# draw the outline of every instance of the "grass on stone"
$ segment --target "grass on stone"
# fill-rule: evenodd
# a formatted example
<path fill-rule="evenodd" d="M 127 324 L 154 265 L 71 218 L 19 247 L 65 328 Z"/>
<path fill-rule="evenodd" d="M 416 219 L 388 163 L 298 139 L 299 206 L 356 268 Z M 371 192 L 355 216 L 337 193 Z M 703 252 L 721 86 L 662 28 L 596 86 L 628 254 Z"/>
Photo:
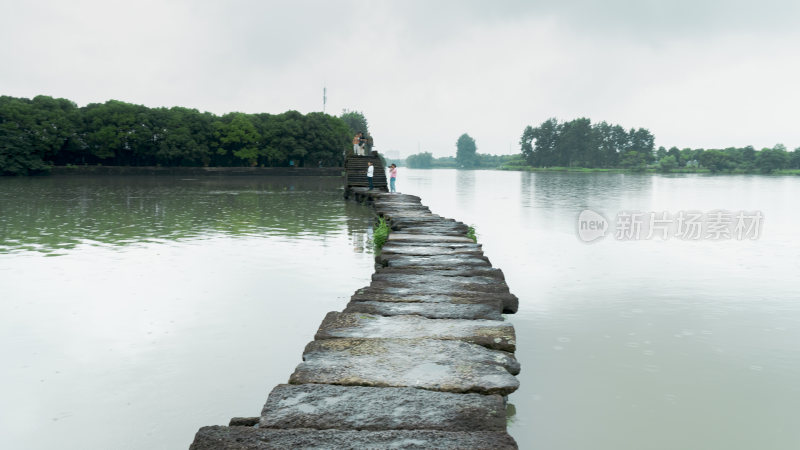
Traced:
<path fill-rule="evenodd" d="M 471 239 L 475 242 L 477 243 L 477 238 L 474 226 L 469 226 L 466 236 Z"/>
<path fill-rule="evenodd" d="M 390 230 L 388 225 L 383 217 L 380 217 L 378 221 L 377 226 L 373 232 L 373 241 L 374 251 L 376 254 L 380 252 L 388 237 Z"/>

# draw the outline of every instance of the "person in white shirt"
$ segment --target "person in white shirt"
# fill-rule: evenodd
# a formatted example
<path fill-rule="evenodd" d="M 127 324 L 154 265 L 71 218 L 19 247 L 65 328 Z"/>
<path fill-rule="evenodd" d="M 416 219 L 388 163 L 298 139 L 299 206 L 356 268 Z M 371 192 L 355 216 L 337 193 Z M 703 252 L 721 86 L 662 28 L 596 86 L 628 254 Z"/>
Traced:
<path fill-rule="evenodd" d="M 369 188 L 369 190 L 373 190 L 373 182 L 374 168 L 373 164 L 370 160 L 368 163 L 367 174 L 367 176 Z"/>

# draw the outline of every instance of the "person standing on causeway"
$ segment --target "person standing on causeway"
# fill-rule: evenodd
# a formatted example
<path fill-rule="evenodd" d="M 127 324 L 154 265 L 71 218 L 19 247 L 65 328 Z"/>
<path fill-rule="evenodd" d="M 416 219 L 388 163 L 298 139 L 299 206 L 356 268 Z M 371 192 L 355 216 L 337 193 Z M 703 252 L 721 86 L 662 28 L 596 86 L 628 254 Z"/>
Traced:
<path fill-rule="evenodd" d="M 390 192 L 395 194 L 396 190 L 395 185 L 397 174 L 397 167 L 395 164 L 391 164 L 390 167 Z"/>
<path fill-rule="evenodd" d="M 359 151 L 361 150 L 360 143 L 362 134 L 363 133 L 359 132 L 354 136 L 353 141 L 353 153 L 355 156 L 359 156 L 361 152 Z"/>
<path fill-rule="evenodd" d="M 374 168 L 373 163 L 370 161 L 368 161 L 367 175 L 369 190 L 373 190 L 373 184 Z"/>

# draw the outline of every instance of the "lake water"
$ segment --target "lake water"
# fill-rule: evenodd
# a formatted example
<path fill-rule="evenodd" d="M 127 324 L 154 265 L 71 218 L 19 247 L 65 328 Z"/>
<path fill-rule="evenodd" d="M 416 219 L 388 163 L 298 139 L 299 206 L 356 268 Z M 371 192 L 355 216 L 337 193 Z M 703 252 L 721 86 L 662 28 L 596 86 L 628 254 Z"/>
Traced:
<path fill-rule="evenodd" d="M 0 448 L 187 448 L 200 425 L 227 423 L 229 417 L 257 415 L 272 386 L 286 381 L 327 310 L 341 310 L 355 289 L 368 284 L 372 270 L 369 209 L 342 201 L 339 179 L 265 178 L 53 178 L 0 179 L 0 356 L 4 362 L 0 378 Z M 474 225 L 488 258 L 505 272 L 510 288 L 520 299 L 520 313 L 508 316 L 517 329 L 521 388 L 510 397 L 509 431 L 524 449 L 800 449 L 800 289 L 800 242 L 794 233 L 799 221 L 800 177 L 535 173 L 399 169 L 398 191 L 420 195 L 434 212 Z M 588 208 L 613 221 L 620 211 L 760 211 L 764 225 L 756 240 L 615 239 L 613 234 L 588 244 L 578 238 L 578 214 Z"/>
<path fill-rule="evenodd" d="M 370 248 L 370 212 L 366 207 L 343 201 L 340 178 L 217 178 L 183 179 L 167 177 L 51 178 L 0 179 L 0 358 L 0 449 L 165 449 L 188 448 L 199 426 L 226 423 L 233 416 L 258 416 L 272 386 L 286 382 L 327 311 L 342 309 L 355 289 L 368 284 L 374 263 Z"/>

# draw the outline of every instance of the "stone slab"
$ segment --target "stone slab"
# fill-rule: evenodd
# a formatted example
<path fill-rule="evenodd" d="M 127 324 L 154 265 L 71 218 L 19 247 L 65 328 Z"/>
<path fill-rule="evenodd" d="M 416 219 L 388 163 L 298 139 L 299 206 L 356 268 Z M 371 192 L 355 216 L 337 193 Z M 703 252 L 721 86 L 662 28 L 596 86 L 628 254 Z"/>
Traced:
<path fill-rule="evenodd" d="M 496 278 L 500 280 L 505 280 L 504 275 L 501 269 L 482 266 L 458 267 L 451 266 L 439 267 L 431 267 L 422 269 L 413 267 L 406 268 L 400 267 L 387 267 L 379 266 L 373 274 L 371 279 L 375 280 L 387 275 L 431 275 L 447 277 L 467 277 L 476 276 Z"/>
<path fill-rule="evenodd" d="M 445 218 L 437 214 L 432 213 L 427 206 L 419 204 L 388 204 L 382 203 L 379 205 L 373 205 L 374 209 L 379 212 L 389 213 L 392 212 L 399 214 L 407 213 L 413 215 L 421 213 L 421 217 L 435 218 L 441 220 L 449 221 L 454 219 Z"/>
<path fill-rule="evenodd" d="M 384 301 L 351 301 L 343 311 L 347 313 L 364 313 L 388 316 L 403 315 L 417 315 L 433 319 L 477 319 L 502 320 L 502 304 L 498 301 L 495 305 L 474 303 L 457 304 L 445 303 L 417 303 Z"/>
<path fill-rule="evenodd" d="M 448 450 L 463 449 L 517 449 L 516 443 L 508 433 L 483 431 L 469 432 L 456 432 L 425 430 L 357 431 L 349 430 L 271 429 L 237 427 L 210 426 L 201 428 L 196 434 L 189 450 L 275 450 L 298 449 L 385 449 L 394 448 L 427 450 L 435 448 Z"/>
<path fill-rule="evenodd" d="M 465 249 L 482 250 L 482 244 L 475 243 L 470 240 L 466 242 L 445 242 L 403 241 L 388 241 L 388 239 L 383 248 L 402 248 L 423 247 L 440 249 Z"/>
<path fill-rule="evenodd" d="M 389 211 L 422 210 L 426 210 L 430 212 L 430 208 L 429 207 L 418 202 L 388 202 L 381 200 L 375 200 L 373 206 L 377 211 Z"/>
<path fill-rule="evenodd" d="M 387 242 L 419 242 L 423 243 L 444 242 L 474 243 L 473 239 L 463 236 L 444 236 L 436 234 L 414 234 L 399 232 L 394 232 L 389 235 Z"/>
<path fill-rule="evenodd" d="M 406 216 L 395 216 L 392 220 L 394 223 L 401 224 L 401 223 L 407 226 L 462 226 L 466 227 L 466 225 L 453 219 L 449 219 L 433 214 L 428 214 L 414 215 L 410 214 Z"/>
<path fill-rule="evenodd" d="M 503 399 L 500 395 L 457 394 L 409 388 L 346 386 L 319 384 L 287 385 L 283 384 L 273 389 L 263 409 L 259 428 L 295 428 L 358 430 L 415 430 L 474 431 L 506 431 L 505 407 Z"/>
<path fill-rule="evenodd" d="M 426 256 L 435 256 L 440 255 L 444 256 L 455 255 L 462 255 L 483 256 L 483 251 L 479 246 L 461 247 L 437 246 L 415 246 L 386 244 L 381 250 L 381 255 L 385 258 L 391 255 Z"/>
<path fill-rule="evenodd" d="M 344 338 L 317 341 L 313 341 L 307 345 L 303 355 L 304 362 L 298 365 L 289 380 L 290 385 L 311 383 L 385 387 L 411 387 L 446 392 L 508 395 L 519 387 L 519 381 L 513 376 L 519 373 L 520 367 L 513 355 L 503 351 L 487 349 L 478 345 L 465 342 L 427 339 L 365 339 Z"/>
<path fill-rule="evenodd" d="M 439 220 L 439 219 L 428 211 L 424 210 L 399 210 L 375 209 L 379 216 L 381 216 L 390 221 L 409 220 L 424 220 L 425 222 Z"/>
<path fill-rule="evenodd" d="M 260 417 L 234 417 L 230 419 L 228 426 L 237 426 L 252 427 L 257 425 L 260 421 Z"/>
<path fill-rule="evenodd" d="M 372 281 L 375 283 L 388 283 L 392 285 L 417 285 L 421 284 L 430 285 L 455 286 L 462 287 L 466 289 L 475 290 L 497 292 L 508 292 L 508 287 L 503 279 L 495 277 L 484 276 L 476 274 L 472 276 L 447 276 L 439 275 L 440 271 L 432 271 L 428 273 L 403 274 L 401 273 L 383 272 L 377 272 L 372 275 Z"/>
<path fill-rule="evenodd" d="M 350 300 L 353 302 L 367 301 L 382 302 L 405 303 L 415 303 L 449 305 L 471 305 L 475 304 L 486 305 L 496 309 L 501 312 L 506 302 L 512 301 L 515 297 L 509 293 L 458 292 L 447 294 L 424 292 L 392 292 L 385 289 L 381 290 L 372 290 L 369 288 L 362 288 L 352 295 Z"/>
<path fill-rule="evenodd" d="M 385 193 L 382 192 L 378 193 L 374 193 L 375 198 L 382 201 L 391 202 L 413 202 L 420 203 L 422 199 L 418 196 L 409 194 L 395 193 Z"/>
<path fill-rule="evenodd" d="M 491 349 L 515 352 L 516 339 L 514 327 L 506 321 L 485 320 L 430 319 L 414 315 L 402 316 L 385 316 L 361 313 L 351 313 L 329 312 L 320 326 L 315 336 L 316 340 L 344 338 L 406 338 L 415 339 L 419 338 L 449 340 L 458 340 L 475 344 Z"/>
<path fill-rule="evenodd" d="M 476 266 L 482 266 L 491 267 L 489 260 L 486 256 L 478 255 L 465 255 L 461 254 L 417 256 L 413 255 L 402 255 L 392 254 L 390 255 L 380 255 L 376 258 L 382 265 L 390 267 L 409 267 L 444 266 L 453 267 Z"/>
<path fill-rule="evenodd" d="M 488 288 L 482 290 L 474 289 L 468 289 L 463 285 L 421 285 L 411 286 L 400 284 L 395 285 L 390 283 L 380 282 L 372 282 L 370 286 L 357 290 L 351 297 L 351 301 L 378 301 L 403 302 L 452 303 L 483 303 L 488 304 L 498 301 L 501 306 L 501 311 L 505 313 L 514 313 L 518 310 L 519 302 L 518 298 L 509 292 L 507 288 L 504 290 L 500 287 L 493 291 Z"/>
<path fill-rule="evenodd" d="M 509 290 L 504 281 L 490 278 L 496 283 L 483 283 L 477 280 L 474 283 L 457 281 L 458 277 L 430 277 L 431 280 L 436 279 L 441 280 L 430 284 L 421 280 L 418 282 L 406 282 L 372 281 L 367 288 L 369 292 L 384 293 L 395 295 L 414 294 L 432 294 L 456 296 L 476 296 L 488 293 L 508 294 Z M 448 278 L 453 279 L 453 281 L 447 281 Z"/>
<path fill-rule="evenodd" d="M 383 210 L 378 214 L 395 223 L 401 223 L 401 222 L 417 224 L 431 224 L 448 223 L 444 219 L 425 211 L 387 211 Z"/>
<path fill-rule="evenodd" d="M 424 226 L 410 226 L 406 224 L 392 224 L 391 229 L 397 231 L 402 231 L 406 233 L 412 233 L 429 234 L 434 233 L 447 236 L 465 236 L 469 228 L 465 226 L 430 226 L 432 225 Z"/>

